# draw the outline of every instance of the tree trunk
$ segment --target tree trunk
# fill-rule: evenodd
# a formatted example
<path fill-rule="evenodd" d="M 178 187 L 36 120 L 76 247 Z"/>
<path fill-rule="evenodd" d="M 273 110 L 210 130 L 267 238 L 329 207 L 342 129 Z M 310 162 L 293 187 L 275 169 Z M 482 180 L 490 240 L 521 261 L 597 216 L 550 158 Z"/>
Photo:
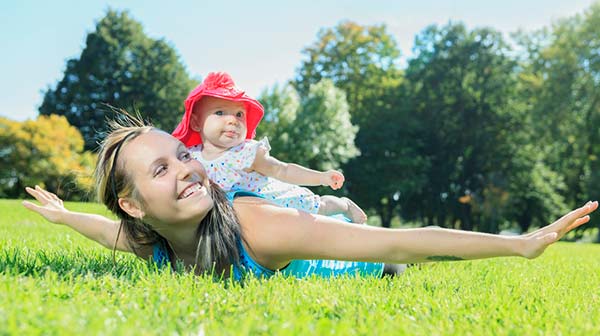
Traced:
<path fill-rule="evenodd" d="M 393 205 L 392 207 L 391 202 L 389 200 L 387 204 L 380 204 L 379 210 L 379 214 L 381 219 L 381 226 L 386 228 L 390 228 L 391 226 L 391 221 Z"/>
<path fill-rule="evenodd" d="M 471 214 L 471 207 L 469 204 L 465 204 L 461 206 L 462 221 L 461 226 L 462 231 L 463 230 L 471 231 L 473 230 L 473 226 Z"/>
<path fill-rule="evenodd" d="M 518 218 L 518 224 L 520 228 L 522 233 L 523 233 L 527 232 L 531 224 L 532 220 L 532 216 L 531 216 L 529 211 L 525 210 Z"/>

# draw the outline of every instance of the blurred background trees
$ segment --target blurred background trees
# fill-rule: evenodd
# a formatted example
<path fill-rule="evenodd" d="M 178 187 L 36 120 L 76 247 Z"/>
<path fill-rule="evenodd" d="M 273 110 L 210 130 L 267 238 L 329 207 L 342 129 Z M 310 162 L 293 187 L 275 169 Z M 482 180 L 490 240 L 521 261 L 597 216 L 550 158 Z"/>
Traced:
<path fill-rule="evenodd" d="M 596 187 L 600 182 L 600 4 L 595 4 L 582 14 L 558 21 L 540 31 L 514 33 L 509 39 L 490 27 L 469 29 L 459 22 L 427 27 L 415 38 L 412 57 L 402 66 L 400 50 L 385 25 L 364 26 L 350 21 L 319 31 L 314 42 L 302 49 L 304 57 L 290 82 L 268 88 L 258 97 L 265 107 L 265 117 L 257 131 L 258 137 L 269 136 L 274 156 L 318 169 L 342 169 L 347 177 L 344 189 L 338 192 L 352 198 L 385 226 L 399 222 L 492 232 L 508 229 L 523 231 L 547 223 L 568 209 L 600 196 Z M 72 180 L 88 174 L 94 155 L 83 150 L 94 150 L 109 110 L 105 105 L 138 110 L 162 129 L 172 130 L 182 116 L 184 98 L 196 82 L 189 77 L 174 50 L 167 42 L 146 37 L 139 22 L 132 20 L 126 12 L 109 11 L 88 36 L 80 58 L 68 60 L 63 79 L 46 92 L 38 120 L 21 123 L 0 119 L 0 159 L 3 169 L 0 178 L 0 196 L 18 197 L 23 186 L 38 183 L 64 192 L 60 195 L 80 198 L 87 182 L 67 193 Z"/>
<path fill-rule="evenodd" d="M 92 175 L 95 164 L 95 158 L 92 153 L 83 151 L 84 147 L 84 141 L 77 129 L 69 124 L 65 117 L 56 115 L 40 116 L 35 120 L 29 120 L 22 122 L 11 121 L 5 118 L 0 118 L 0 165 L 2 169 L 0 175 L 0 197 L 16 198 L 25 196 L 25 186 L 32 186 L 39 185 L 54 191 L 61 197 L 73 200 L 86 200 L 92 187 Z"/>
<path fill-rule="evenodd" d="M 331 80 L 324 79 L 317 83 L 310 85 L 309 90 L 305 96 L 300 97 L 295 89 L 290 85 L 279 87 L 263 92 L 259 98 L 265 109 L 265 116 L 263 122 L 257 130 L 257 139 L 267 134 L 271 141 L 272 152 L 277 154 L 278 159 L 299 164 L 321 170 L 336 169 L 341 165 L 359 154 L 354 142 L 358 127 L 353 125 L 350 120 L 350 114 L 345 92 L 335 86 Z"/>
<path fill-rule="evenodd" d="M 130 18 L 127 13 L 109 10 L 104 18 L 97 23 L 95 31 L 88 34 L 85 46 L 79 58 L 71 59 L 67 61 L 63 79 L 54 87 L 47 90 L 42 104 L 39 109 L 41 115 L 59 114 L 65 116 L 71 125 L 75 126 L 84 137 L 86 150 L 95 149 L 98 141 L 102 140 L 102 134 L 106 129 L 106 119 L 112 117 L 112 111 L 107 105 L 131 111 L 139 110 L 158 127 L 171 131 L 180 119 L 183 112 L 183 101 L 189 92 L 197 83 L 189 77 L 173 47 L 163 40 L 154 40 L 144 34 L 142 24 Z"/>

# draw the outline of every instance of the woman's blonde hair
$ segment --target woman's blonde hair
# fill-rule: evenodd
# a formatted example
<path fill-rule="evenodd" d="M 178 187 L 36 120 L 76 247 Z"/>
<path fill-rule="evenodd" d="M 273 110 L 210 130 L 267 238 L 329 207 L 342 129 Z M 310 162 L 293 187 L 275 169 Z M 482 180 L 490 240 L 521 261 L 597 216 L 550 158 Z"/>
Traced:
<path fill-rule="evenodd" d="M 174 266 L 176 262 L 174 253 L 168 241 L 142 220 L 131 216 L 120 208 L 118 202 L 119 198 L 129 197 L 139 202 L 144 207 L 145 203 L 133 182 L 132 173 L 125 170 L 125 159 L 119 156 L 122 147 L 140 135 L 159 130 L 149 125 L 145 124 L 139 116 L 133 116 L 124 111 L 119 112 L 116 119 L 109 121 L 109 131 L 101 145 L 95 172 L 97 197 L 107 208 L 118 216 L 121 222 L 115 243 L 115 249 L 122 228 L 126 233 L 127 242 L 133 251 L 137 252 L 136 246 L 161 246 L 167 249 L 170 262 Z M 221 189 L 211 181 L 210 188 L 210 194 L 213 200 L 214 206 L 199 224 L 197 232 L 198 241 L 195 259 L 196 271 L 200 273 L 215 271 L 219 273 L 228 270 L 231 264 L 239 264 L 239 239 L 241 239 L 239 222 L 230 203 Z"/>

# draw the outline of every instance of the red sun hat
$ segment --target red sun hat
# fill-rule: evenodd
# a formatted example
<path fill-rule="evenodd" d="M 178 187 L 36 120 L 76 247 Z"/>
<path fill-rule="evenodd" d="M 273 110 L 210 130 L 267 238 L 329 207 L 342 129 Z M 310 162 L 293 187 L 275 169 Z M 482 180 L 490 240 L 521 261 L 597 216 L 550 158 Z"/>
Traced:
<path fill-rule="evenodd" d="M 172 135 L 184 143 L 186 147 L 191 147 L 202 143 L 200 133 L 195 131 L 190 128 L 191 117 L 194 105 L 205 96 L 209 96 L 235 102 L 240 102 L 244 103 L 246 109 L 247 139 L 253 139 L 255 135 L 255 130 L 264 114 L 264 108 L 257 100 L 249 96 L 243 91 L 236 87 L 234 82 L 230 75 L 224 72 L 210 72 L 201 84 L 191 91 L 185 101 L 185 111 L 182 120 L 172 133 Z"/>

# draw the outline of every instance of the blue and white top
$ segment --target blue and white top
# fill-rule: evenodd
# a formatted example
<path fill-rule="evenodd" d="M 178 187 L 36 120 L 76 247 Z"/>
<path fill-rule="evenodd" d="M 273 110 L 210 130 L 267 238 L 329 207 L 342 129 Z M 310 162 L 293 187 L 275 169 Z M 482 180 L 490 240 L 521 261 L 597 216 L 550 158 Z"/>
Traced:
<path fill-rule="evenodd" d="M 287 276 L 292 276 L 298 278 L 308 277 L 314 275 L 322 277 L 333 277 L 343 275 L 353 275 L 382 277 L 384 263 L 358 262 L 334 260 L 292 260 L 288 265 L 281 269 L 277 270 L 271 270 L 261 265 L 252 258 L 246 250 L 243 245 L 240 238 L 238 238 L 239 258 L 240 265 L 233 265 L 233 275 L 236 280 L 239 280 L 245 276 L 250 275 L 261 278 L 268 278 L 277 273 Z M 155 262 L 161 266 L 166 265 L 169 260 L 165 247 L 158 244 L 153 246 L 153 257 Z M 227 192 L 228 199 L 232 202 L 235 197 L 246 196 L 263 197 L 255 193 L 244 191 Z"/>

